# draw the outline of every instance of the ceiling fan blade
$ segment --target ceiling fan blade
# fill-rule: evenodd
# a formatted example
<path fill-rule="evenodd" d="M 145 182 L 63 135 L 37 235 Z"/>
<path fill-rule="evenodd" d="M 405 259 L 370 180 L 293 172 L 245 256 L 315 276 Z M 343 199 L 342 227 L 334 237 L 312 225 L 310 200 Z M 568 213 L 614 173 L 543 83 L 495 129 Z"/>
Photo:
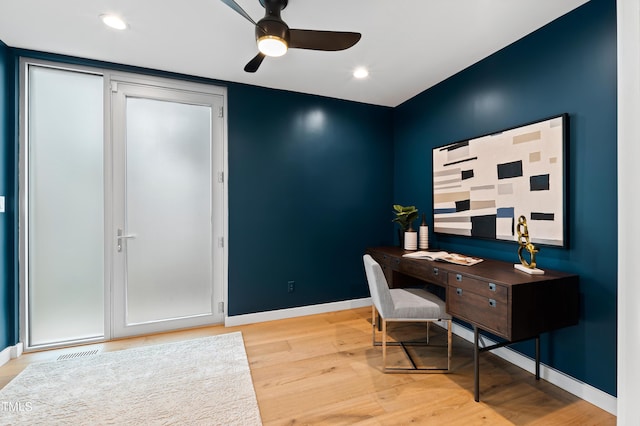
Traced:
<path fill-rule="evenodd" d="M 255 21 L 242 9 L 240 5 L 233 0 L 221 0 L 223 3 L 227 5 L 239 14 L 241 15 L 249 21 L 254 25 L 257 25 Z"/>
<path fill-rule="evenodd" d="M 254 73 L 257 71 L 265 57 L 264 53 L 259 53 L 245 66 L 244 70 L 245 72 Z"/>
<path fill-rule="evenodd" d="M 291 29 L 289 45 L 290 48 L 296 48 L 329 51 L 337 51 L 346 49 L 351 47 L 359 41 L 361 37 L 361 33 L 349 32 L 327 31 Z"/>

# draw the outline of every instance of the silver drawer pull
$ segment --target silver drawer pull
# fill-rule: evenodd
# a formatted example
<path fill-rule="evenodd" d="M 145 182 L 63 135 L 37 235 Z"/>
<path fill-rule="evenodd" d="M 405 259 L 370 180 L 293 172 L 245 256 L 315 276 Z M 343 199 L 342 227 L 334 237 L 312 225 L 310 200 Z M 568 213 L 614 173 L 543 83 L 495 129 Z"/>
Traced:
<path fill-rule="evenodd" d="M 462 280 L 462 275 L 460 274 L 456 274 L 456 280 L 459 282 L 463 281 Z"/>
<path fill-rule="evenodd" d="M 496 291 L 496 284 L 492 283 L 489 283 L 489 290 L 492 291 Z"/>
<path fill-rule="evenodd" d="M 439 273 L 439 269 L 435 267 L 433 269 L 433 273 L 436 277 Z"/>
<path fill-rule="evenodd" d="M 497 301 L 493 299 L 489 299 L 489 304 L 490 306 L 495 308 L 497 306 L 496 302 Z"/>
<path fill-rule="evenodd" d="M 463 291 L 461 288 L 456 288 L 456 294 L 458 295 L 462 295 Z"/>

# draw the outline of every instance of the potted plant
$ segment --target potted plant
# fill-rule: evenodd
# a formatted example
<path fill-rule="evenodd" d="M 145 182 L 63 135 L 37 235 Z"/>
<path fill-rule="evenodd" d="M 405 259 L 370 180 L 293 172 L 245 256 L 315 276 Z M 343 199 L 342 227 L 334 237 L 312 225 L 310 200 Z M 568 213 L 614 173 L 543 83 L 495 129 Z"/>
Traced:
<path fill-rule="evenodd" d="M 412 227 L 412 223 L 418 216 L 418 211 L 415 206 L 411 206 L 393 205 L 394 212 L 396 216 L 392 221 L 397 223 L 400 225 L 400 229 L 398 231 L 400 246 L 407 249 L 405 242 L 405 232 L 415 232 Z"/>

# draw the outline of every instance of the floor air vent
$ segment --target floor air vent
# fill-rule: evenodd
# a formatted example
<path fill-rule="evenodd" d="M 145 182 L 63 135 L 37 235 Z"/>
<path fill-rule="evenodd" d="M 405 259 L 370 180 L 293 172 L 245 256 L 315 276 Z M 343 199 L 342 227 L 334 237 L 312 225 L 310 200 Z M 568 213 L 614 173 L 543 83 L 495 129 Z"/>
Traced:
<path fill-rule="evenodd" d="M 95 350 L 80 352 L 70 353 L 61 355 L 56 359 L 59 360 L 63 360 L 72 359 L 89 356 L 98 354 L 96 353 L 100 350 L 96 349 Z"/>

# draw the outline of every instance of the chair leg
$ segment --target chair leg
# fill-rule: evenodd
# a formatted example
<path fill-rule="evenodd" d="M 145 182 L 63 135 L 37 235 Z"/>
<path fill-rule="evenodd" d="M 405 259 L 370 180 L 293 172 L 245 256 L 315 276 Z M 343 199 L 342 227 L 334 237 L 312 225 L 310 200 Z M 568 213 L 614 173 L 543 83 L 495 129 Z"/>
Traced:
<path fill-rule="evenodd" d="M 381 318 L 382 326 L 382 341 L 383 363 L 383 371 L 386 371 L 387 367 L 386 363 L 387 349 L 387 322 L 385 319 Z"/>
<path fill-rule="evenodd" d="M 431 322 L 427 321 L 429 322 L 426 322 L 426 343 L 428 346 L 429 342 L 430 330 L 430 326 Z"/>
<path fill-rule="evenodd" d="M 375 345 L 376 323 L 376 310 L 374 305 L 372 303 L 372 321 L 371 319 L 372 325 L 372 345 L 375 346 L 376 344 Z"/>
<path fill-rule="evenodd" d="M 448 363 L 447 370 L 451 372 L 452 351 L 452 320 L 447 320 L 447 329 L 448 329 L 447 333 L 448 337 L 447 336 L 448 344 L 447 342 L 448 348 Z"/>
<path fill-rule="evenodd" d="M 384 373 L 403 373 L 449 372 L 451 371 L 452 351 L 452 321 L 447 319 L 447 368 L 423 368 L 417 367 L 413 359 L 406 346 L 408 342 L 388 342 L 387 329 L 387 321 L 377 314 L 376 308 L 372 306 L 372 332 L 373 346 L 382 346 L 382 358 L 383 364 L 382 369 Z M 399 367 L 387 367 L 387 346 L 401 346 L 406 356 L 407 356 L 413 367 L 409 368 Z M 427 346 L 429 343 L 429 333 L 431 320 L 425 321 L 427 330 Z M 380 328 L 381 341 L 376 341 L 376 328 Z"/>

